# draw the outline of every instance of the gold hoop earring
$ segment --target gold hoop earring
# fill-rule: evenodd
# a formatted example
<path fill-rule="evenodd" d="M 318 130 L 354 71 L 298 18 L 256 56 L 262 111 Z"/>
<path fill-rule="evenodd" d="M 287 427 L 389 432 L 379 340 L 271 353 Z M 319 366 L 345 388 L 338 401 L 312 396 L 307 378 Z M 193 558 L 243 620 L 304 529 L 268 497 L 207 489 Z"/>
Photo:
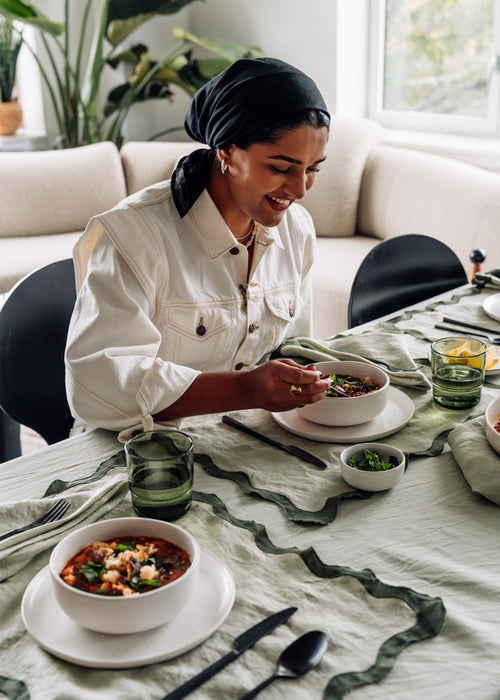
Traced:
<path fill-rule="evenodd" d="M 223 175 L 225 174 L 228 168 L 228 164 L 227 164 L 225 159 L 223 159 L 220 166 L 221 172 Z"/>

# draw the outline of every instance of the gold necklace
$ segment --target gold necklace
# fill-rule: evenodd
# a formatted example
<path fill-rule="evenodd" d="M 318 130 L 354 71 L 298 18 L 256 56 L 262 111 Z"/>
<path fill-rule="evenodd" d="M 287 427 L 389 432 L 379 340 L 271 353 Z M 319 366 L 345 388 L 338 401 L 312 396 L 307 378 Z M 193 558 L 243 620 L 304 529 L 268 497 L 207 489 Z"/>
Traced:
<path fill-rule="evenodd" d="M 240 243 L 244 245 L 248 248 L 252 245 L 256 235 L 256 231 L 255 222 L 252 222 L 251 226 L 247 233 L 243 236 L 238 238 L 235 235 L 235 239 Z M 242 242 L 247 238 L 246 242 Z"/>

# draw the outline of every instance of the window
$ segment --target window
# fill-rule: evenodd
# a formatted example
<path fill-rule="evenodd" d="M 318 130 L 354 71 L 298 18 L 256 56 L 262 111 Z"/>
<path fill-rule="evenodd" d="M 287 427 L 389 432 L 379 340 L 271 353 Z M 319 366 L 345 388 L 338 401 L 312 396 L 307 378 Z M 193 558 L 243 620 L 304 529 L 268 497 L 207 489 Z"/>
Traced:
<path fill-rule="evenodd" d="M 371 4 L 370 31 L 370 76 L 369 115 L 389 127 L 442 131 L 459 134 L 500 135 L 500 77 L 500 0 L 374 0 Z"/>

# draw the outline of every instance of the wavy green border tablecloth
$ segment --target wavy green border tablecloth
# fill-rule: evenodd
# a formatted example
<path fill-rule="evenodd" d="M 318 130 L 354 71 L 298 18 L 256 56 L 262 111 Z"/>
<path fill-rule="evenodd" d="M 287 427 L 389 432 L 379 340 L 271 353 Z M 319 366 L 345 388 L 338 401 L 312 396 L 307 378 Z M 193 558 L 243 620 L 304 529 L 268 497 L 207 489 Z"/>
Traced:
<path fill-rule="evenodd" d="M 497 379 L 488 380 L 480 407 L 471 412 L 442 412 L 433 405 L 428 391 L 404 387 L 416 404 L 416 416 L 404 430 L 384 440 L 411 452 L 410 469 L 393 491 L 366 496 L 347 487 L 339 476 L 338 455 L 343 446 L 308 441 L 286 433 L 264 412 L 240 412 L 235 415 L 274 436 L 313 451 L 330 465 L 324 473 L 222 425 L 218 416 L 187 420 L 184 428 L 194 436 L 196 448 L 196 497 L 191 511 L 180 521 L 206 547 L 228 561 L 236 579 L 235 606 L 221 628 L 203 645 L 177 659 L 136 670 L 116 671 L 84 669 L 61 661 L 40 650 L 25 631 L 18 611 L 23 591 L 35 573 L 47 563 L 50 549 L 65 531 L 87 520 L 132 514 L 121 453 L 113 435 L 98 430 L 4 465 L 0 475 L 2 528 L 40 514 L 61 492 L 74 504 L 68 518 L 30 537 L 0 543 L 0 689 L 13 700 L 159 697 L 228 650 L 235 635 L 269 613 L 291 604 L 300 607 L 297 615 L 190 697 L 197 698 L 234 698 L 270 673 L 283 646 L 312 627 L 326 630 L 331 644 L 321 666 L 301 681 L 278 681 L 265 692 L 267 698 L 342 698 L 421 698 L 464 697 L 481 700 L 497 700 L 500 686 L 500 564 L 498 554 L 499 508 L 471 492 L 445 441 L 455 422 L 479 415 L 498 388 Z M 442 307 L 426 304 L 415 323 L 415 312 L 405 312 L 376 324 L 381 333 L 404 334 L 410 356 L 426 369 L 426 349 Z M 455 313 L 479 315 L 476 295 L 469 290 L 449 300 Z"/>

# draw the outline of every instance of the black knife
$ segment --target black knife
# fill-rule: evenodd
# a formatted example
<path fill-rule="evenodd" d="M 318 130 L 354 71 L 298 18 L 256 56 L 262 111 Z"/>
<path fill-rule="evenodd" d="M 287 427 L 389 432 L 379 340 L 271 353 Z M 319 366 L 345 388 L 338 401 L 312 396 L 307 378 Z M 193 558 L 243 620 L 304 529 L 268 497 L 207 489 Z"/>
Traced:
<path fill-rule="evenodd" d="M 229 416 L 225 415 L 221 418 L 223 422 L 275 447 L 285 451 L 321 469 L 326 469 L 327 465 L 320 459 L 306 451 L 293 445 L 285 445 L 267 436 L 252 428 Z"/>
<path fill-rule="evenodd" d="M 489 335 L 484 332 L 470 330 L 466 335 L 477 337 L 481 339 L 486 343 L 492 345 L 500 345 L 500 337 L 494 337 Z M 453 332 L 459 330 L 452 326 L 447 326 L 443 324 L 435 324 L 434 328 Z"/>
<path fill-rule="evenodd" d="M 256 642 L 273 631 L 277 627 L 285 622 L 297 611 L 297 607 L 290 607 L 268 617 L 259 623 L 249 629 L 234 639 L 233 644 L 234 649 L 189 680 L 163 697 L 162 700 L 180 700 L 212 677 L 230 663 L 236 659 L 244 652 L 254 646 Z"/>
<path fill-rule="evenodd" d="M 483 331 L 487 332 L 489 334 L 494 334 L 499 331 L 496 329 L 488 328 L 484 326 L 472 324 L 457 320 L 452 319 L 447 317 L 443 317 L 443 322 L 450 323 L 456 325 Z"/>

